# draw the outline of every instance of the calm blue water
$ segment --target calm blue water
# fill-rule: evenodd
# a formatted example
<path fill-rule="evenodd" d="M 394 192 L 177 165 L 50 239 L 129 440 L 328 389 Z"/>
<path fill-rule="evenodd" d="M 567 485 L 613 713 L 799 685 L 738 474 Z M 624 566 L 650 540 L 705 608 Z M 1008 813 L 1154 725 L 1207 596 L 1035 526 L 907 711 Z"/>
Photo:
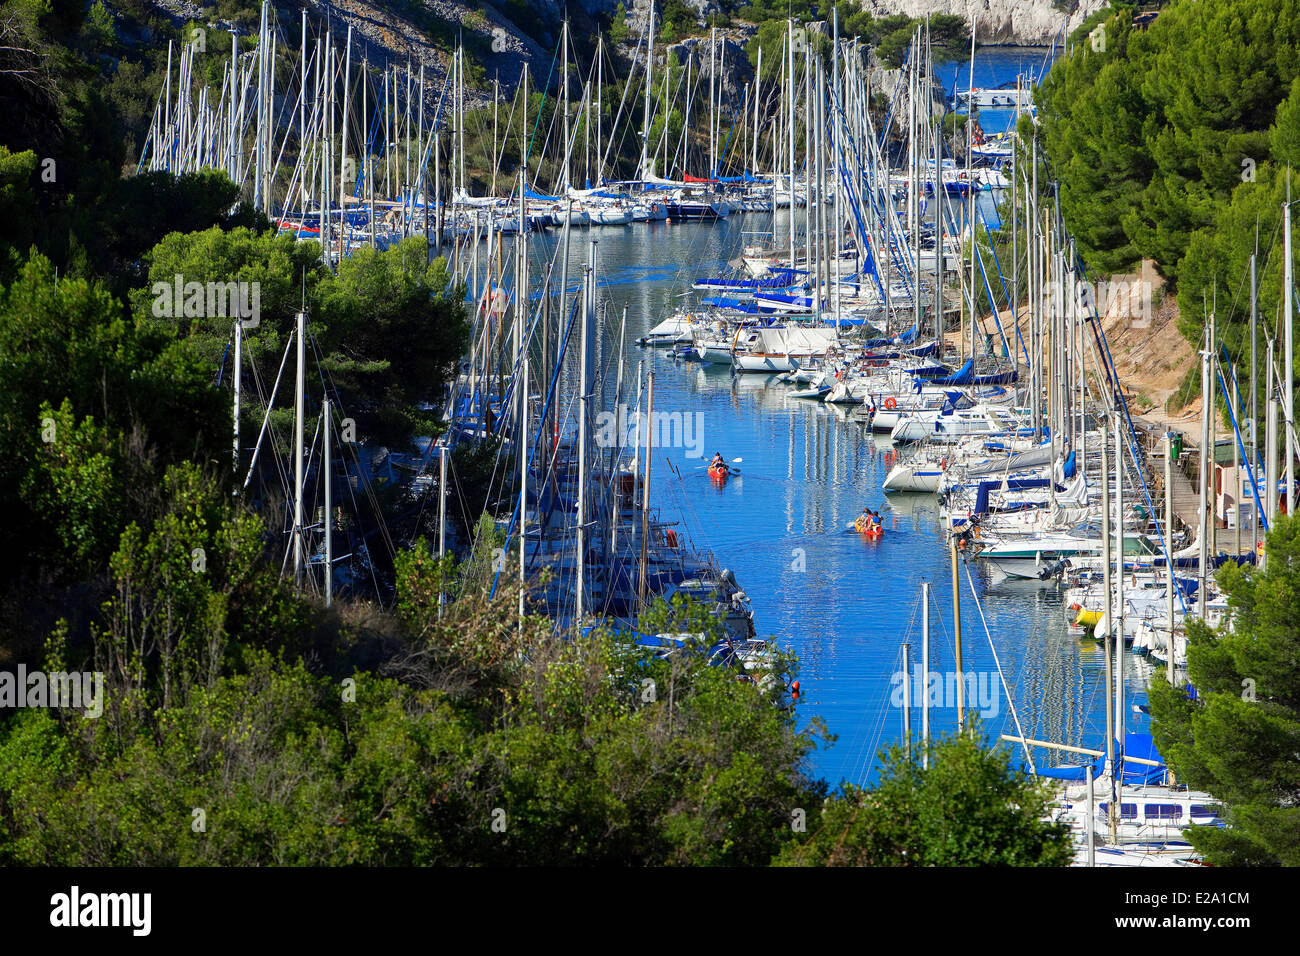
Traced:
<path fill-rule="evenodd" d="M 995 88 L 1006 82 L 1012 82 L 1020 74 L 1037 83 L 1050 63 L 1051 51 L 1047 49 L 1020 47 L 998 47 L 977 50 L 974 62 L 973 81 L 974 88 Z M 956 90 L 967 90 L 971 77 L 971 66 L 968 60 L 936 64 L 935 72 L 950 98 Z M 987 134 L 1004 132 L 1014 124 L 1015 110 L 982 108 L 978 111 L 980 124 Z"/>
<path fill-rule="evenodd" d="M 656 373 L 656 411 L 701 414 L 704 460 L 715 452 L 744 461 L 723 488 L 709 481 L 701 460 L 684 448 L 655 449 L 651 500 L 666 520 L 677 520 L 685 544 L 713 552 L 721 566 L 731 569 L 751 599 L 759 632 L 794 650 L 801 657 L 802 721 L 820 720 L 837 740 L 813 754 L 811 770 L 834 784 L 874 780 L 878 748 L 903 740 L 903 713 L 893 675 L 901 669 L 901 644 L 911 643 L 913 670 L 920 668 L 920 583 L 932 582 L 930 670 L 953 672 L 955 652 L 950 563 L 934 497 L 884 496 L 879 487 L 890 465 L 891 443 L 830 406 L 789 398 L 789 387 L 766 376 L 731 376 L 728 369 L 673 361 L 664 353 L 627 345 L 624 402 L 634 403 L 637 361 Z M 996 655 L 1026 736 L 1097 748 L 1104 743 L 1104 660 L 1098 644 L 1068 635 L 1061 591 L 1008 581 L 994 587 L 977 561 L 960 568 L 963 662 L 991 697 L 967 703 L 986 710 L 985 727 L 990 734 L 1019 733 L 999 681 Z M 722 270 L 747 243 L 771 238 L 772 216 L 751 214 L 714 224 L 650 224 L 572 232 L 569 283 L 576 290 L 592 239 L 596 241 L 596 272 L 605 323 L 599 346 L 606 407 L 613 407 L 620 317 L 627 310 L 626 340 L 629 344 L 681 305 L 699 300 L 690 283 Z M 1041 68 L 1043 51 L 996 49 L 977 55 L 974 84 L 988 87 Z M 1127 730 L 1146 730 L 1147 718 L 1131 712 L 1131 704 L 1144 701 L 1149 664 L 1131 655 L 1126 665 Z M 885 537 L 871 542 L 845 530 L 866 505 L 885 514 Z M 550 261 L 560 239 L 558 231 L 530 239 L 534 276 Z M 955 728 L 955 701 L 931 710 L 933 733 Z M 1011 111 L 985 110 L 981 120 L 990 133 L 1006 126 Z M 562 380 L 563 394 L 574 394 L 574 363 L 569 362 Z M 938 69 L 950 94 L 955 80 L 953 63 Z M 787 236 L 788 211 L 776 214 L 779 242 Z M 911 711 L 913 735 L 921 733 L 919 698 Z M 1040 766 L 1059 761 L 1051 752 L 1038 750 Z M 968 68 L 962 63 L 955 83 L 965 89 Z"/>
<path fill-rule="evenodd" d="M 636 363 L 656 372 L 656 411 L 702 414 L 703 454 L 743 459 L 739 475 L 717 488 L 687 448 L 655 449 L 651 501 L 695 548 L 711 550 L 752 599 L 758 631 L 797 651 L 802 663 L 803 719 L 820 718 L 838 741 L 814 754 L 813 770 L 833 783 L 871 781 L 878 747 L 902 740 L 902 708 L 890 704 L 902 643 L 911 642 L 914 668 L 920 666 L 920 582 L 933 583 L 931 670 L 955 670 L 950 565 L 933 497 L 885 497 L 881 491 L 891 445 L 829 406 L 790 398 L 788 386 L 766 376 L 731 376 L 728 369 L 673 361 L 663 352 L 627 347 L 625 402 L 634 403 Z M 964 666 L 996 691 L 985 726 L 992 734 L 1017 732 L 997 677 L 995 647 L 1026 736 L 1096 747 L 1104 742 L 1104 712 L 1101 705 L 1104 661 L 1097 644 L 1067 635 L 1060 591 L 1007 582 L 992 587 L 976 561 L 970 569 L 992 642 L 986 633 L 963 566 L 961 575 Z M 719 271 L 759 230 L 770 231 L 771 215 L 751 214 L 716 224 L 652 224 L 573 232 L 570 259 L 571 284 L 575 286 L 592 239 L 597 239 L 597 273 L 608 311 L 601 347 L 607 407 L 612 406 L 620 316 L 627 307 L 627 342 L 632 342 L 686 300 L 694 278 Z M 886 536 L 872 543 L 844 530 L 867 504 L 886 516 Z M 535 275 L 560 240 L 557 234 L 532 239 Z M 1130 656 L 1128 700 L 1140 699 L 1146 664 Z M 955 727 L 955 701 L 931 711 L 935 732 Z M 912 714 L 913 734 L 920 734 L 919 698 Z M 1143 730 L 1138 716 L 1130 713 L 1128 730 Z M 1041 763 L 1056 762 L 1046 750 L 1037 752 Z M 779 213 L 778 234 L 785 236 L 784 213 Z M 574 391 L 569 367 L 564 392 Z"/>

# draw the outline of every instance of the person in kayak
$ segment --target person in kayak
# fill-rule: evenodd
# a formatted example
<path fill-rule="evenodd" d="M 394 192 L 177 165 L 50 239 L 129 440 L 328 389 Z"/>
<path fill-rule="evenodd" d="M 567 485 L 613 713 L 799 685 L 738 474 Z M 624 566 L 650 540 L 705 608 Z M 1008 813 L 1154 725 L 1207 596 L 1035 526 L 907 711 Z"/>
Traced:
<path fill-rule="evenodd" d="M 729 468 L 720 453 L 716 453 L 709 466 L 710 473 L 720 476 L 726 476 L 729 472 Z"/>
<path fill-rule="evenodd" d="M 864 507 L 863 511 L 856 521 L 854 527 L 860 532 L 871 532 L 879 529 L 879 515 L 868 508 Z"/>

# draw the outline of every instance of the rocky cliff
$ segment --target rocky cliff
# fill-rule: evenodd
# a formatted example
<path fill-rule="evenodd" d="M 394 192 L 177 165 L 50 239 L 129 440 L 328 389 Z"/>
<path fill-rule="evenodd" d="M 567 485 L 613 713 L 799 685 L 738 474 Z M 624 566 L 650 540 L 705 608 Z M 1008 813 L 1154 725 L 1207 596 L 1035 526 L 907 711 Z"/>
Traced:
<path fill-rule="evenodd" d="M 881 17 L 897 14 L 920 17 L 935 13 L 960 15 L 969 23 L 974 19 L 978 42 L 1048 46 L 1065 31 L 1066 35 L 1095 11 L 1108 5 L 1108 0 L 861 0 L 861 6 L 874 16 Z"/>

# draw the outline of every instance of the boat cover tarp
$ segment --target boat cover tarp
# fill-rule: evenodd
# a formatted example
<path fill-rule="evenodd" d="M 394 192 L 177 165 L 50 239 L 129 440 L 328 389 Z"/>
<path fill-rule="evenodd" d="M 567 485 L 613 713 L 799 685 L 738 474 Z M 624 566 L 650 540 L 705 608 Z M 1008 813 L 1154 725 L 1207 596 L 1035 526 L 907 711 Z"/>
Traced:
<path fill-rule="evenodd" d="M 702 305 L 752 314 L 756 314 L 763 311 L 754 299 L 738 299 L 719 296 L 717 297 L 706 297 L 701 300 Z M 776 311 L 769 309 L 765 311 Z"/>
<path fill-rule="evenodd" d="M 1124 760 L 1121 783 L 1128 785 L 1155 784 L 1163 781 L 1166 769 L 1163 758 L 1158 752 L 1150 734 L 1136 733 L 1126 733 L 1123 747 L 1124 756 L 1158 761 L 1160 765 L 1155 767 Z M 1038 776 L 1075 782 L 1085 782 L 1087 766 L 1080 764 L 1037 769 Z M 1100 754 L 1093 763 L 1094 781 L 1105 772 L 1106 757 Z"/>
<path fill-rule="evenodd" d="M 1018 378 L 1018 372 L 1013 369 L 1006 372 L 986 375 L 979 375 L 975 376 L 971 384 L 975 386 L 984 386 L 1014 384 Z"/>
<path fill-rule="evenodd" d="M 524 193 L 527 198 L 539 201 L 550 202 L 558 202 L 562 200 L 562 197 L 545 195 L 535 192 L 532 188 L 525 185 L 524 189 Z"/>
<path fill-rule="evenodd" d="M 961 367 L 958 371 L 943 379 L 934 380 L 931 384 L 938 385 L 944 385 L 965 386 L 973 383 L 974 375 L 974 359 L 968 359 Z"/>
<path fill-rule="evenodd" d="M 693 288 L 700 289 L 714 288 L 727 289 L 779 290 L 790 287 L 791 281 L 789 276 L 780 275 L 744 279 L 720 277 L 709 278 L 695 284 Z"/>
<path fill-rule="evenodd" d="M 1052 456 L 1052 449 L 1050 444 L 1034 448 L 985 465 L 973 467 L 966 472 L 969 477 L 978 477 L 986 475 L 1014 472 L 1049 464 Z"/>
<path fill-rule="evenodd" d="M 968 359 L 959 370 L 947 378 L 933 383 L 938 385 L 977 386 L 1004 385 L 1014 383 L 1017 379 L 1017 374 L 1014 369 L 999 373 L 986 375 L 975 375 L 974 370 L 974 359 Z"/>
<path fill-rule="evenodd" d="M 757 351 L 775 354 L 823 354 L 838 341 L 834 328 L 818 328 L 786 327 L 764 329 L 759 332 L 759 341 Z"/>
<path fill-rule="evenodd" d="M 914 324 L 910 329 L 896 336 L 873 339 L 865 343 L 863 347 L 872 348 L 894 345 L 910 345 L 919 337 L 919 327 Z"/>
<path fill-rule="evenodd" d="M 1027 478 L 1005 479 L 998 478 L 980 481 L 977 487 L 976 499 L 972 514 L 979 515 L 988 513 L 990 494 L 996 491 L 1011 491 L 1044 488 L 1048 487 L 1050 481 L 1045 478 Z"/>

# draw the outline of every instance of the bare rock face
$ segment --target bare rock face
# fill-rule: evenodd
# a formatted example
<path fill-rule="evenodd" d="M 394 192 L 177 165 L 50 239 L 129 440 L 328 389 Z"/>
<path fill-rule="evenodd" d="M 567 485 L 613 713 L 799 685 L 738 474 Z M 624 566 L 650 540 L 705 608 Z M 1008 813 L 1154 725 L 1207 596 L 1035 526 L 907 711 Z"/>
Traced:
<path fill-rule="evenodd" d="M 748 38 L 747 32 L 741 28 L 717 29 L 716 44 L 713 48 L 714 65 L 720 68 L 717 80 L 721 84 L 722 96 L 727 99 L 738 97 L 746 84 L 753 80 L 754 69 L 748 58 L 745 48 Z M 679 64 L 684 64 L 693 53 L 694 67 L 703 81 L 710 73 L 710 36 L 706 33 L 702 36 L 690 37 L 666 48 L 666 56 Z"/>
<path fill-rule="evenodd" d="M 684 0 L 686 6 L 696 11 L 699 18 L 703 20 L 710 16 L 721 12 L 721 6 L 714 0 Z"/>
<path fill-rule="evenodd" d="M 975 22 L 977 39 L 984 43 L 1048 45 L 1064 31 L 1068 34 L 1093 12 L 1108 5 L 1108 0 L 1065 0 L 1058 5 L 1054 0 L 861 0 L 862 6 L 876 18 L 902 13 L 912 17 L 925 17 L 932 13 L 960 15 L 968 22 Z"/>

